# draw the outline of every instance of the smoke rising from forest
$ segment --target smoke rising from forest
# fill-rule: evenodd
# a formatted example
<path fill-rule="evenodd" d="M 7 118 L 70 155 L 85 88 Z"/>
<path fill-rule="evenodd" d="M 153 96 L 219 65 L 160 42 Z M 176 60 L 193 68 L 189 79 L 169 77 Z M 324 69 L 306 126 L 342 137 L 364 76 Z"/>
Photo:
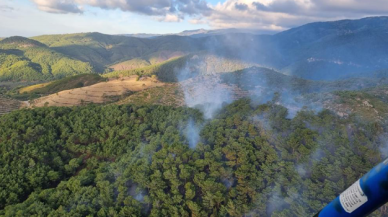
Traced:
<path fill-rule="evenodd" d="M 213 119 L 218 111 L 224 106 L 232 102 L 231 93 L 226 87 L 226 86 L 220 83 L 220 78 L 216 75 L 203 77 L 202 72 L 195 71 L 191 66 L 194 63 L 187 63 L 183 69 L 179 69 L 175 74 L 177 75 L 177 79 L 180 83 L 180 87 L 184 94 L 185 105 L 191 108 L 197 108 L 202 112 L 205 119 L 209 120 Z M 189 148 L 195 148 L 200 139 L 200 132 L 203 126 L 197 125 L 192 118 L 187 123 L 184 133 L 189 143 Z M 198 64 L 202 64 L 204 63 L 199 61 L 194 57 L 190 60 Z"/>
<path fill-rule="evenodd" d="M 254 106 L 267 103 L 285 107 L 287 111 L 286 118 L 290 120 L 298 116 L 299 111 L 307 111 L 317 114 L 323 111 L 323 105 L 318 102 L 314 102 L 305 98 L 306 94 L 325 92 L 347 89 L 357 89 L 374 84 L 370 83 L 361 85 L 356 82 L 345 86 L 338 86 L 341 82 L 327 87 L 328 83 L 310 82 L 288 76 L 271 69 L 263 67 L 257 64 L 264 55 L 256 50 L 262 45 L 253 43 L 249 47 L 243 38 L 239 40 L 231 35 L 221 40 L 213 38 L 212 44 L 206 49 L 214 56 L 221 59 L 235 60 L 247 63 L 247 68 L 240 70 L 211 71 L 216 64 L 220 70 L 223 66 L 221 60 L 213 64 L 203 57 L 193 56 L 183 69 L 177 70 L 176 74 L 184 95 L 185 103 L 188 107 L 200 109 L 207 123 L 214 119 L 222 108 L 240 98 L 249 98 Z M 280 170 L 277 175 L 278 179 L 273 186 L 269 186 L 270 191 L 263 194 L 266 202 L 266 214 L 271 217 L 273 213 L 280 213 L 292 207 L 298 207 L 299 212 L 305 214 L 310 212 L 305 204 L 308 200 L 306 196 L 312 189 L 302 184 L 294 187 L 277 188 L 285 182 L 282 177 L 286 175 Z M 335 145 L 328 135 L 320 137 L 316 147 L 307 151 L 302 148 L 295 152 L 308 152 L 308 154 L 299 154 L 296 158 L 296 163 L 288 165 L 294 172 L 293 178 L 302 183 L 308 181 L 313 176 L 314 170 L 321 169 L 316 166 L 328 160 L 326 149 L 335 150 Z M 282 137 L 288 138 L 293 131 L 287 132 L 274 132 L 274 125 L 280 125 L 280 123 L 272 123 L 268 117 L 258 115 L 250 118 L 255 122 L 260 122 L 260 129 L 270 132 L 272 142 L 275 143 L 281 140 L 284 146 L 276 147 L 281 150 L 288 148 L 288 140 L 278 139 Z M 183 132 L 191 149 L 195 149 L 201 138 L 201 131 L 206 123 L 200 125 L 196 124 L 194 119 L 190 119 L 185 127 Z M 228 190 L 235 184 L 235 177 L 230 177 L 230 179 L 222 178 L 221 182 Z M 322 129 L 317 128 L 307 121 L 304 127 L 320 134 Z M 258 206 L 246 214 L 251 217 L 260 212 Z M 288 163 L 289 157 L 278 151 L 277 156 Z M 388 152 L 387 145 L 380 148 L 382 155 L 386 157 Z M 345 174 L 336 174 L 335 179 L 345 179 Z M 298 141 L 304 147 L 307 141 Z M 225 45 L 227 40 L 231 46 Z M 342 141 L 352 143 L 349 138 L 349 141 Z M 290 151 L 291 155 L 294 151 Z"/>
<path fill-rule="evenodd" d="M 233 101 L 231 97 L 231 91 L 227 89 L 226 85 L 223 85 L 217 75 L 207 76 L 203 76 L 204 72 L 197 72 L 195 67 L 194 69 L 192 65 L 195 64 L 203 65 L 204 63 L 195 59 L 195 56 L 188 60 L 193 62 L 187 63 L 185 67 L 177 72 L 177 79 L 180 83 L 180 86 L 184 94 L 185 104 L 189 107 L 193 108 L 197 108 L 203 112 L 205 119 L 212 119 L 218 110 L 222 108 L 225 105 Z"/>
<path fill-rule="evenodd" d="M 177 80 L 184 95 L 184 101 L 186 106 L 198 109 L 202 112 L 205 119 L 211 121 L 223 107 L 231 103 L 237 99 L 246 97 L 250 98 L 253 104 L 261 104 L 266 103 L 272 100 L 288 109 L 288 118 L 292 118 L 301 110 L 306 108 L 319 110 L 316 106 L 307 106 L 299 91 L 291 84 L 292 80 L 278 72 L 270 69 L 259 67 L 257 58 L 262 58 L 263 54 L 257 50 L 263 45 L 256 43 L 254 36 L 243 36 L 231 34 L 223 37 L 211 37 L 205 44 L 207 52 L 191 56 L 187 61 L 184 67 L 175 69 L 175 73 Z M 189 143 L 189 148 L 195 148 L 200 139 L 200 132 L 203 126 L 197 125 L 191 118 L 187 124 L 183 133 L 186 137 Z M 241 67 L 241 71 L 235 71 Z"/>
<path fill-rule="evenodd" d="M 189 147 L 193 149 L 197 147 L 196 146 L 200 140 L 200 132 L 202 128 L 202 126 L 197 125 L 192 118 L 190 118 L 184 131 L 184 135 L 185 135 L 189 143 Z"/>

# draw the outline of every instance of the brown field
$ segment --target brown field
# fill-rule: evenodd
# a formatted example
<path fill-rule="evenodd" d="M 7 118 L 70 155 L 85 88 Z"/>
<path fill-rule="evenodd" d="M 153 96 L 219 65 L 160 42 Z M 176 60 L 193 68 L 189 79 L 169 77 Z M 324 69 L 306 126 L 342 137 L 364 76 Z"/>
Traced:
<path fill-rule="evenodd" d="M 105 103 L 110 102 L 117 97 L 124 96 L 129 94 L 133 92 L 136 92 L 151 88 L 158 87 L 166 85 L 165 84 L 147 77 L 148 78 L 142 78 L 137 82 L 137 76 L 131 76 L 119 79 L 112 79 L 106 82 L 97 83 L 97 84 L 85 87 L 62 91 L 54 94 L 39 98 L 31 102 L 31 106 L 39 107 L 48 106 L 73 106 L 85 104 L 90 103 Z"/>
<path fill-rule="evenodd" d="M 22 108 L 26 106 L 26 103 L 21 102 L 21 101 L 4 98 L 5 97 L 0 96 L 0 115 L 2 115 L 10 112 L 14 110 L 16 110 Z"/>

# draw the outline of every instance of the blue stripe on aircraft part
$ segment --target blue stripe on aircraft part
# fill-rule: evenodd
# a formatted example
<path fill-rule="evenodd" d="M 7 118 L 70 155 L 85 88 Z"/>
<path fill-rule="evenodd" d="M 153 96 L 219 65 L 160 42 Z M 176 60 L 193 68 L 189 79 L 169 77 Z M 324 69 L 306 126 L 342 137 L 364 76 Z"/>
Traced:
<path fill-rule="evenodd" d="M 364 176 L 350 187 L 313 217 L 363 217 L 368 215 L 377 209 L 385 204 L 388 200 L 388 159 L 383 162 L 379 164 L 371 170 Z"/>

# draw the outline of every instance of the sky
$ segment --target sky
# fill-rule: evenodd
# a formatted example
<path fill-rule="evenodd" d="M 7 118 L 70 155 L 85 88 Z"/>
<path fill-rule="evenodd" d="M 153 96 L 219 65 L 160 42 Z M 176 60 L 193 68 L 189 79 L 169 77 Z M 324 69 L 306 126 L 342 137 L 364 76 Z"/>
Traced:
<path fill-rule="evenodd" d="M 0 0 L 0 37 L 7 37 L 17 35 L 28 37 L 47 34 L 58 34 L 88 32 L 98 32 L 110 34 L 156 33 L 161 34 L 181 32 L 185 30 L 204 29 L 217 29 L 232 28 L 251 29 L 268 32 L 277 32 L 312 22 L 323 21 L 330 21 L 344 19 L 356 19 L 371 16 L 383 16 L 388 15 L 388 0 Z"/>

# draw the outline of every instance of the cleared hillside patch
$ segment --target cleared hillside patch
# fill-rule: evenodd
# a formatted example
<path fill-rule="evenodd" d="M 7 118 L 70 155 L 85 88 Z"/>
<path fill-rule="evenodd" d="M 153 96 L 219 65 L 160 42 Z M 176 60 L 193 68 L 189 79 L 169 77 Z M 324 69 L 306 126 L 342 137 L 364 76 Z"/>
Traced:
<path fill-rule="evenodd" d="M 6 98 L 2 96 L 0 96 L 0 115 L 2 115 L 11 112 L 11 111 L 19 109 L 28 105 L 20 101 Z"/>
<path fill-rule="evenodd" d="M 108 103 L 119 100 L 122 97 L 128 96 L 129 94 L 147 89 L 165 85 L 165 84 L 156 80 L 147 77 L 142 79 L 138 80 L 137 76 L 132 76 L 119 79 L 111 79 L 105 82 L 98 83 L 90 86 L 72 89 L 63 91 L 43 97 L 37 99 L 32 101 L 31 105 L 36 107 L 51 106 L 73 106 L 86 104 L 91 103 L 95 103 L 99 104 L 104 103 Z"/>

